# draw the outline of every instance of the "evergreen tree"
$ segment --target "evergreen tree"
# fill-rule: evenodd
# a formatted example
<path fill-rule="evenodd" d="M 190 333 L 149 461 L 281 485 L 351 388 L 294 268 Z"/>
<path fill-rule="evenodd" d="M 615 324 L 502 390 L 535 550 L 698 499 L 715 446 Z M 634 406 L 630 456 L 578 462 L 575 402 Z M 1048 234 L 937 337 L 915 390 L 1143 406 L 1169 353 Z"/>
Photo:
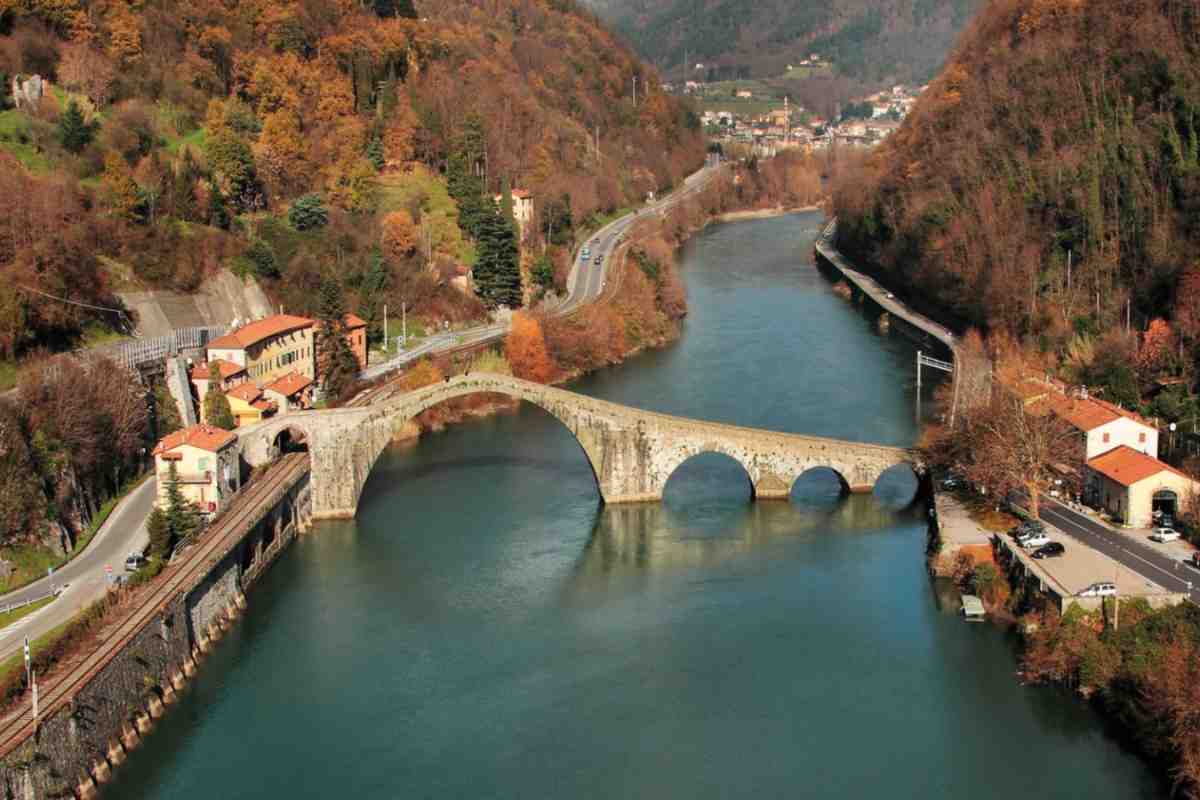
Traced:
<path fill-rule="evenodd" d="M 386 163 L 383 142 L 379 137 L 375 137 L 368 143 L 365 154 L 367 159 L 374 166 L 377 171 L 382 170 Z"/>
<path fill-rule="evenodd" d="M 321 384 L 327 398 L 338 400 L 357 378 L 358 362 L 346 338 L 345 311 L 340 287 L 335 280 L 328 278 L 321 284 L 318 311 L 318 365 Z"/>
<path fill-rule="evenodd" d="M 373 9 L 379 18 L 390 18 L 399 17 L 404 18 L 417 19 L 417 14 L 413 4 L 412 0 L 372 0 Z"/>
<path fill-rule="evenodd" d="M 503 218 L 507 220 L 511 225 L 516 225 L 514 206 L 511 184 L 509 177 L 506 175 L 502 178 L 501 187 L 501 211 Z"/>
<path fill-rule="evenodd" d="M 225 197 L 217 183 L 210 179 L 209 184 L 209 202 L 207 212 L 207 222 L 211 226 L 227 230 L 230 224 L 230 217 Z"/>
<path fill-rule="evenodd" d="M 170 527 L 165 513 L 161 508 L 155 507 L 149 516 L 146 524 L 149 541 L 149 553 L 151 557 L 165 558 L 168 553 L 172 543 Z"/>
<path fill-rule="evenodd" d="M 417 19 L 418 15 L 414 5 L 413 0 L 394 0 L 395 4 L 395 16 L 402 18 Z"/>
<path fill-rule="evenodd" d="M 228 398 L 221 390 L 221 378 L 217 363 L 211 363 L 209 371 L 209 384 L 204 400 L 204 421 L 209 425 L 226 430 L 234 430 L 236 424 Z"/>
<path fill-rule="evenodd" d="M 289 209 L 288 215 L 289 221 L 296 230 L 301 231 L 322 227 L 328 222 L 328 212 L 320 195 L 312 193 L 303 196 L 294 201 Z"/>
<path fill-rule="evenodd" d="M 386 262 L 377 249 L 372 255 L 370 265 L 361 285 L 359 314 L 368 324 L 367 333 L 369 343 L 374 344 L 381 342 L 386 334 L 382 326 L 381 304 L 391 281 L 391 275 Z"/>
<path fill-rule="evenodd" d="M 180 485 L 176 463 L 170 462 L 166 488 L 167 504 L 164 514 L 167 527 L 169 532 L 167 550 L 163 552 L 163 556 L 178 542 L 185 540 L 200 528 L 200 518 L 198 510 L 183 494 Z"/>
<path fill-rule="evenodd" d="M 519 253 L 514 228 L 501 214 L 498 208 L 493 205 L 491 212 L 484 217 L 478 241 L 478 258 L 473 272 L 477 293 L 489 307 L 504 306 L 516 308 L 522 305 L 522 287 L 519 266 Z"/>
<path fill-rule="evenodd" d="M 190 149 L 186 149 L 174 173 L 169 190 L 170 213 L 177 218 L 187 221 L 195 222 L 200 221 L 200 215 L 195 193 L 195 188 L 200 179 L 200 172 Z"/>
<path fill-rule="evenodd" d="M 483 196 L 484 187 L 482 179 L 474 174 L 467 155 L 458 152 L 449 158 L 447 172 L 447 191 L 456 202 L 458 208 L 460 228 L 474 239 L 478 239 L 483 222 L 487 214 L 489 201 Z"/>
<path fill-rule="evenodd" d="M 73 153 L 78 154 L 92 141 L 95 127 L 86 121 L 76 101 L 72 99 L 58 121 L 58 136 L 63 147 Z"/>

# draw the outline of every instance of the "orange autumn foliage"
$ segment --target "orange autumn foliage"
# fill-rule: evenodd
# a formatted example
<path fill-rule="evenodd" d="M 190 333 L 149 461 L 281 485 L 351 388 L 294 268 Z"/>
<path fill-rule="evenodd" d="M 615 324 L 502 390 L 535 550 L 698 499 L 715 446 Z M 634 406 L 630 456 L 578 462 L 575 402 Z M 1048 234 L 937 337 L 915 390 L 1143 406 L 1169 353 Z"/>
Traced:
<path fill-rule="evenodd" d="M 511 330 L 505 342 L 505 355 L 516 377 L 540 383 L 547 383 L 554 377 L 555 369 L 548 353 L 540 322 L 536 318 L 521 312 L 513 314 Z"/>

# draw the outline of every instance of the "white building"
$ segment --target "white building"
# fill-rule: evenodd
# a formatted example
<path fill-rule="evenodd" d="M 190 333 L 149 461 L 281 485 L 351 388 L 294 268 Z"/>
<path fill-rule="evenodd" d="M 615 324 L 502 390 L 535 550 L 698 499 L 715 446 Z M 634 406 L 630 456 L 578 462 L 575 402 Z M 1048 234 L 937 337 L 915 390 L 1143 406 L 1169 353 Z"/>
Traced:
<path fill-rule="evenodd" d="M 1146 420 L 1134 413 L 1107 402 L 1084 396 L 1080 397 L 1052 394 L 1049 398 L 1052 412 L 1083 434 L 1085 447 L 1085 460 L 1089 461 L 1121 445 L 1154 459 L 1158 456 L 1158 430 Z"/>

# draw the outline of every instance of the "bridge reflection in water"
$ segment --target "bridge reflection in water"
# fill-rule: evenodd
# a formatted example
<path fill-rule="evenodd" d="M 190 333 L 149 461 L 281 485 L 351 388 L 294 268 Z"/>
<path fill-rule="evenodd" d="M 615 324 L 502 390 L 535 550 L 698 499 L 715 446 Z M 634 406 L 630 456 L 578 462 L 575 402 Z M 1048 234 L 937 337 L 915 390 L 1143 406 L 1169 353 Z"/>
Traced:
<path fill-rule="evenodd" d="M 569 593 L 600 587 L 612 579 L 623 579 L 639 574 L 666 573 L 712 567 L 785 542 L 842 535 L 866 537 L 877 531 L 892 530 L 898 517 L 918 518 L 922 510 L 910 506 L 918 488 L 911 470 L 905 469 L 885 475 L 873 494 L 847 494 L 839 476 L 831 470 L 811 470 L 797 481 L 789 501 L 753 503 L 747 482 L 738 480 L 739 464 L 725 456 L 706 453 L 683 464 L 667 485 L 663 503 L 603 507 L 598 510 L 592 535 L 576 566 L 575 579 L 565 589 Z"/>

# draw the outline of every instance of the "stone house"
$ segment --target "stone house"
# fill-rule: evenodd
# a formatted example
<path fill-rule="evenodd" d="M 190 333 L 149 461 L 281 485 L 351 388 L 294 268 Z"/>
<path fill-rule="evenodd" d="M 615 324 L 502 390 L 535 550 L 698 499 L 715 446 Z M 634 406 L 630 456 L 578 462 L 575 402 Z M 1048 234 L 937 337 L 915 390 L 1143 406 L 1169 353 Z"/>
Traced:
<path fill-rule="evenodd" d="M 239 489 L 239 454 L 236 436 L 231 432 L 199 423 L 171 434 L 162 439 L 152 451 L 155 458 L 157 489 L 156 505 L 164 510 L 167 505 L 167 490 L 171 463 L 175 466 L 179 487 L 184 497 L 195 504 L 204 515 L 211 516 L 219 512 Z"/>
<path fill-rule="evenodd" d="M 1197 488 L 1196 483 L 1184 473 L 1152 457 L 1124 445 L 1120 445 L 1087 462 L 1088 489 L 1100 507 L 1126 526 L 1146 529 L 1154 524 L 1156 513 L 1174 519 L 1190 507 Z"/>
<path fill-rule="evenodd" d="M 531 192 L 524 189 L 515 188 L 510 191 L 513 199 L 513 215 L 519 229 L 521 239 L 525 239 L 529 226 L 533 221 L 534 212 L 533 207 L 533 196 Z M 504 200 L 501 194 L 495 194 L 494 199 L 497 204 L 501 204 Z"/>

